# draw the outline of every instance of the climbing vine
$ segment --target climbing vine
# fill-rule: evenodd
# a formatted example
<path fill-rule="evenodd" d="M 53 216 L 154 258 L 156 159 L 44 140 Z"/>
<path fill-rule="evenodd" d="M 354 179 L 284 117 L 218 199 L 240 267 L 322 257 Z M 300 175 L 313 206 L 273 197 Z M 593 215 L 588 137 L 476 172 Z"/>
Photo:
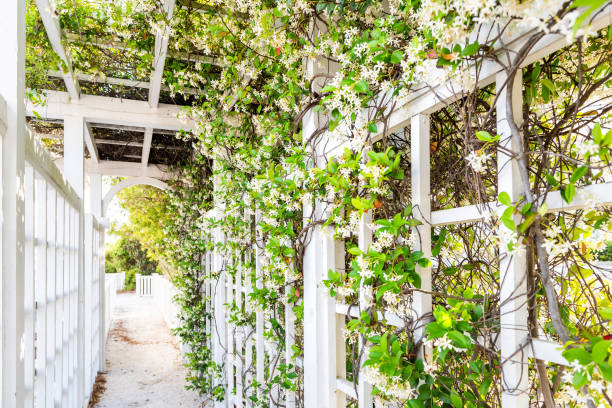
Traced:
<path fill-rule="evenodd" d="M 378 403 L 388 406 L 498 407 L 501 401 L 499 332 L 507 300 L 500 289 L 505 272 L 499 264 L 525 258 L 530 337 L 542 336 L 564 344 L 563 354 L 572 366 L 565 368 L 534 359 L 530 364 L 532 406 L 609 406 L 612 376 L 609 329 L 611 315 L 609 271 L 596 259 L 612 238 L 611 212 L 588 193 L 591 184 L 611 181 L 610 164 L 612 133 L 610 129 L 612 38 L 611 28 L 594 29 L 587 23 L 600 12 L 603 1 L 418 1 L 238 1 L 184 2 L 168 20 L 159 2 L 141 0 L 112 5 L 90 23 L 82 2 L 59 2 L 66 10 L 61 24 L 88 40 L 84 27 L 104 25 L 106 39 L 125 41 L 130 53 L 150 51 L 150 37 L 137 35 L 146 25 L 173 30 L 172 52 L 187 58 L 171 58 L 163 77 L 171 96 L 198 94 L 184 114 L 198 123 L 193 131 L 180 136 L 195 147 L 193 160 L 177 170 L 172 207 L 177 217 L 167 224 L 167 248 L 176 268 L 183 324 L 177 331 L 189 349 L 190 382 L 195 389 L 220 399 L 235 391 L 224 387 L 223 369 L 212 360 L 207 340 L 218 334 L 203 323 L 214 319 L 202 287 L 238 273 L 262 284 L 250 293 L 245 304 L 227 304 L 233 325 L 247 333 L 252 332 L 258 311 L 268 323 L 265 333 L 268 356 L 265 382 L 246 384 L 251 401 L 263 408 L 281 394 L 296 392 L 298 405 L 303 407 L 303 318 L 304 268 L 308 246 L 320 233 L 332 236 L 346 247 L 345 262 L 330 270 L 325 283 L 331 296 L 359 312 L 346 321 L 347 378 L 356 384 L 361 377 L 373 386 Z M 431 115 L 431 197 L 434 211 L 474 204 L 485 215 L 481 221 L 432 228 L 432 257 L 419 250 L 423 239 L 414 230 L 423 223 L 419 207 L 412 204 L 410 127 L 399 128 L 392 112 L 407 105 L 419 93 L 443 94 L 449 91 L 456 97 Z M 522 103 L 505 112 L 511 143 L 499 135 L 496 106 L 518 80 L 522 84 Z M 496 152 L 514 159 L 520 171 L 519 195 L 497 184 L 498 175 L 506 169 Z M 566 37 L 569 45 L 535 61 L 526 58 L 544 36 L 551 33 Z M 104 57 L 80 50 L 71 46 L 77 70 L 111 70 Z M 285 338 L 283 323 L 290 310 L 297 318 L 292 358 L 284 358 Z M 150 67 L 148 57 L 129 55 L 133 69 L 122 77 L 136 79 Z M 432 295 L 433 314 L 417 315 L 417 293 Z M 203 267 L 203 255 L 211 251 L 224 260 L 219 268 Z M 491 86 L 490 64 L 497 64 L 508 79 Z M 373 232 L 373 243 L 366 248 L 359 245 L 359 229 L 365 227 Z M 423 290 L 419 268 L 432 269 L 432 289 Z M 546 199 L 557 194 L 564 203 L 560 211 L 549 211 Z M 29 39 L 44 51 L 44 41 L 29 30 Z M 392 312 L 400 322 L 390 323 L 385 312 Z M 526 33 L 518 46 L 512 41 L 518 33 Z M 223 361 L 245 358 L 240 351 Z"/>

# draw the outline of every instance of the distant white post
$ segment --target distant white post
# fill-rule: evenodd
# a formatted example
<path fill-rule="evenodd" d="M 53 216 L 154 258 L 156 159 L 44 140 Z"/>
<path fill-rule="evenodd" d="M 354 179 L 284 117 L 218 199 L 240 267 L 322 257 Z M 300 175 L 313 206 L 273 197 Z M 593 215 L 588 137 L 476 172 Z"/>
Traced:
<path fill-rule="evenodd" d="M 0 81 L 0 135 L 2 139 L 1 145 L 2 211 L 2 240 L 1 315 L 2 359 L 0 376 L 1 392 L 1 406 L 6 407 L 24 407 L 24 396 L 24 281 L 25 268 L 24 259 L 24 210 L 25 117 L 24 97 L 25 93 L 25 2 L 18 0 L 8 0 L 3 3 L 0 19 L 0 54 L 3 58 L 0 70 L 2 77 Z"/>
<path fill-rule="evenodd" d="M 83 215 L 84 211 L 83 205 L 84 187 L 84 142 L 85 124 L 83 116 L 67 116 L 64 121 L 64 175 L 78 196 L 81 200 L 78 218 L 78 242 L 77 281 L 78 285 L 77 330 L 77 372 L 78 384 L 77 401 L 79 405 L 85 402 L 86 396 L 84 395 L 85 383 L 84 384 L 85 372 L 84 360 L 85 354 L 84 322 L 85 317 L 84 312 L 84 246 L 84 219 Z"/>
<path fill-rule="evenodd" d="M 520 350 L 527 340 L 528 334 L 528 321 L 526 271 L 526 259 L 524 254 L 504 254 L 499 261 L 501 286 L 500 293 L 501 358 L 502 383 L 502 408 L 525 408 L 529 406 L 529 378 L 527 349 Z M 497 131 L 500 136 L 500 144 L 513 153 L 521 152 L 521 146 L 516 144 L 512 139 L 507 113 L 507 92 L 512 92 L 511 101 L 515 118 L 515 122 L 520 130 L 522 110 L 522 76 L 519 69 L 512 90 L 505 85 L 507 77 L 506 73 L 501 73 L 496 77 L 498 98 L 497 103 Z M 517 201 L 523 194 L 517 160 L 511 159 L 510 155 L 500 150 L 498 154 L 498 192 L 504 191 L 509 194 L 513 202 Z M 503 224 L 500 228 L 506 228 Z"/>

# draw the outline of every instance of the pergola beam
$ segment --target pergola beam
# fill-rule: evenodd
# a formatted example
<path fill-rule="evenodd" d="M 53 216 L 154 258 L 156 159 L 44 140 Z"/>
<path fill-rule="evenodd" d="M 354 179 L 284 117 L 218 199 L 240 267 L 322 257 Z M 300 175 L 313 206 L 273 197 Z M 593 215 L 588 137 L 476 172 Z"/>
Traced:
<path fill-rule="evenodd" d="M 87 122 L 85 122 L 84 136 L 86 145 L 92 159 L 97 164 L 99 161 L 99 156 L 97 148 L 93 138 L 90 124 Z"/>
<path fill-rule="evenodd" d="M 142 151 L 141 159 L 141 163 L 143 167 L 147 167 L 148 165 L 151 147 L 152 141 L 153 129 L 149 127 L 150 128 L 146 128 L 144 135 L 144 141 Z"/>
<path fill-rule="evenodd" d="M 132 177 L 149 177 L 164 180 L 168 179 L 173 175 L 168 172 L 168 166 L 164 165 L 150 165 L 145 168 L 138 162 L 113 161 L 107 160 L 102 160 L 97 163 L 90 159 L 85 159 L 85 173 L 96 174 L 111 176 Z M 64 158 L 60 158 L 54 162 L 63 172 L 64 164 Z"/>
<path fill-rule="evenodd" d="M 86 41 L 90 44 L 101 48 L 128 51 L 133 51 L 145 53 L 147 51 L 136 50 L 121 42 L 113 41 L 101 41 L 94 39 L 82 40 L 78 34 L 70 33 L 66 33 L 67 40 L 71 42 Z M 223 67 L 227 64 L 219 58 L 199 54 L 183 52 L 168 52 L 167 55 L 172 58 L 190 62 L 201 62 L 216 66 Z"/>
<path fill-rule="evenodd" d="M 54 8 L 51 7 L 49 0 L 36 0 L 37 7 L 53 50 L 60 58 L 64 66 L 60 67 L 62 70 L 62 78 L 63 78 L 70 97 L 74 100 L 78 100 L 80 92 L 78 82 L 73 74 L 71 62 L 69 57 L 65 50 L 61 41 L 61 32 Z"/>
<path fill-rule="evenodd" d="M 28 102 L 26 115 L 48 119 L 63 119 L 67 116 L 83 116 L 88 122 L 122 126 L 136 126 L 144 128 L 149 127 L 157 129 L 166 129 L 170 130 L 191 129 L 195 126 L 195 122 L 188 119 L 179 120 L 178 117 L 183 107 L 178 105 L 159 104 L 157 109 L 152 109 L 147 102 L 100 96 L 88 95 L 82 95 L 80 99 L 71 101 L 67 93 L 58 91 L 45 91 L 47 102 L 45 106 L 35 105 Z"/>
<path fill-rule="evenodd" d="M 84 81 L 102 84 L 107 84 L 120 86 L 128 88 L 135 88 L 150 89 L 150 83 L 147 81 L 141 81 L 118 78 L 108 77 L 101 75 L 96 75 L 81 73 L 75 75 L 79 81 Z M 180 91 L 185 94 L 196 95 L 200 93 L 200 91 L 194 88 L 185 88 Z M 62 78 L 63 74 L 58 71 L 48 71 L 48 76 Z M 162 85 L 161 90 L 172 92 L 172 90 L 166 85 Z"/>
<path fill-rule="evenodd" d="M 161 89 L 161 85 L 167 52 L 170 33 L 170 28 L 166 25 L 165 25 L 162 32 L 157 32 L 155 39 L 154 59 L 153 64 L 154 69 L 151 76 L 149 92 L 149 103 L 152 108 L 158 108 L 159 98 Z M 163 6 L 167 19 L 170 20 L 173 14 L 175 4 L 175 0 L 166 0 Z"/>

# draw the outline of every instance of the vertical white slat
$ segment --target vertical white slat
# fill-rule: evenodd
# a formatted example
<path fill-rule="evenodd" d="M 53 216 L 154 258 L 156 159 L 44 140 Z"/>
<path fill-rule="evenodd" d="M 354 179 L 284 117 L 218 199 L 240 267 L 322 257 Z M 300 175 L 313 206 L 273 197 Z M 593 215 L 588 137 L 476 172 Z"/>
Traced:
<path fill-rule="evenodd" d="M 35 235 L 36 239 L 35 252 L 35 312 L 36 348 L 35 369 L 36 373 L 35 384 L 35 400 L 38 407 L 46 407 L 46 381 L 47 319 L 47 184 L 45 180 L 40 177 L 35 177 Z"/>
<path fill-rule="evenodd" d="M 56 256 L 56 275 L 55 279 L 56 315 L 55 340 L 55 375 L 54 373 L 55 385 L 54 396 L 56 406 L 61 406 L 62 402 L 62 386 L 63 364 L 63 327 L 65 323 L 64 309 L 65 299 L 63 295 L 64 247 L 64 209 L 65 201 L 58 193 L 56 204 L 56 212 L 55 216 L 56 224 L 56 243 L 55 248 Z"/>
<path fill-rule="evenodd" d="M 363 379 L 363 363 L 368 359 L 368 350 L 367 346 L 361 338 L 358 346 L 364 350 L 361 363 L 358 387 L 358 408 L 372 408 L 373 404 L 372 391 L 372 386 Z M 358 238 L 358 246 L 363 252 L 367 252 L 372 242 L 373 233 L 370 227 L 372 220 L 372 216 L 371 212 L 363 214 L 360 220 Z M 369 306 L 364 293 L 363 285 L 360 286 L 359 299 L 360 311 L 368 310 Z"/>
<path fill-rule="evenodd" d="M 248 408 L 250 408 L 254 405 L 249 397 L 254 394 L 253 391 L 253 378 L 252 374 L 253 354 L 253 350 L 254 344 L 252 334 L 246 338 L 245 351 L 245 369 L 248 370 L 245 377 L 246 390 L 246 404 Z M 252 312 L 249 301 L 250 299 L 250 295 L 253 290 L 252 286 L 251 271 L 250 266 L 249 269 L 244 271 L 246 272 L 245 283 L 247 289 L 245 296 L 245 311 L 248 315 Z M 248 263 L 251 264 L 253 251 L 251 250 L 248 255 Z"/>
<path fill-rule="evenodd" d="M 70 238 L 71 230 L 71 223 L 70 214 L 71 208 L 69 203 L 65 201 L 63 218 L 64 230 L 63 251 L 64 255 L 63 272 L 62 270 L 63 278 L 64 318 L 64 323 L 62 331 L 63 354 L 62 373 L 62 406 L 68 406 L 69 402 L 69 393 L 70 355 L 70 324 L 71 320 L 70 291 L 70 286 L 71 282 L 70 275 L 70 248 L 71 242 Z"/>
<path fill-rule="evenodd" d="M 91 320 L 91 297 L 93 258 L 93 220 L 91 214 L 85 214 L 83 218 L 84 222 L 84 240 L 83 244 L 84 252 L 83 294 L 84 322 L 83 330 L 84 368 L 83 374 L 84 378 L 84 396 L 90 395 L 91 372 L 92 359 L 91 346 L 92 329 Z"/>
<path fill-rule="evenodd" d="M 261 401 L 263 395 L 262 390 L 262 386 L 265 380 L 265 356 L 264 333 L 264 314 L 259 304 L 256 313 L 255 346 L 256 352 L 255 356 L 256 360 L 256 370 L 257 396 Z M 256 233 L 255 246 L 256 284 L 257 289 L 263 289 L 263 244 L 262 239 L 258 225 L 261 215 L 257 212 L 255 221 L 256 225 L 255 229 Z"/>
<path fill-rule="evenodd" d="M 335 345 L 335 378 L 346 379 L 346 344 L 343 333 L 345 328 L 346 317 L 342 314 L 335 314 L 334 339 Z M 345 259 L 346 255 L 345 250 L 345 243 L 342 241 L 334 240 L 335 254 L 335 271 L 344 271 L 345 267 Z M 345 408 L 347 403 L 346 395 L 342 392 L 336 390 L 335 394 L 336 402 L 335 408 Z M 334 378 L 334 386 L 336 382 Z"/>
<path fill-rule="evenodd" d="M 238 408 L 243 408 L 244 393 L 243 374 L 243 359 L 244 337 L 245 327 L 240 327 L 235 330 L 235 364 L 234 364 L 236 371 L 236 391 L 235 406 Z M 244 312 L 242 299 L 243 299 L 242 293 L 243 282 L 242 271 L 244 267 L 241 257 L 240 249 L 235 251 L 236 263 L 235 290 L 235 302 L 239 312 Z"/>
<path fill-rule="evenodd" d="M 430 168 L 430 119 L 428 115 L 419 114 L 411 118 L 411 178 L 413 213 L 414 217 L 423 223 L 413 230 L 416 246 L 412 249 L 422 251 L 425 258 L 431 259 L 431 229 Z M 417 340 L 422 338 L 425 332 L 425 326 L 430 318 L 432 311 L 432 298 L 430 294 L 415 291 L 413 299 L 414 308 L 419 321 L 415 336 Z M 421 289 L 431 291 L 432 286 L 431 267 L 422 267 L 417 264 L 416 269 L 421 278 Z M 421 349 L 419 353 L 421 357 L 429 357 L 430 351 Z"/>
<path fill-rule="evenodd" d="M 46 399 L 47 407 L 54 407 L 55 361 L 55 347 L 56 313 L 55 283 L 56 273 L 56 244 L 57 240 L 56 233 L 56 211 L 57 193 L 55 189 L 49 186 L 47 192 L 47 251 L 47 311 L 46 315 L 47 319 L 47 324 L 46 377 L 47 384 L 46 387 Z"/>
<path fill-rule="evenodd" d="M 84 210 L 83 206 L 84 188 L 84 154 L 85 122 L 83 117 L 73 116 L 65 116 L 64 121 L 64 175 L 81 201 L 78 210 L 78 234 L 76 238 L 76 269 L 77 275 L 76 279 L 78 291 L 77 296 L 77 357 L 76 361 L 77 367 L 76 380 L 78 384 L 77 391 L 77 404 L 82 405 L 85 401 L 85 377 L 84 322 L 85 318 L 84 303 L 84 256 L 83 245 L 84 237 L 83 220 Z"/>
<path fill-rule="evenodd" d="M 24 253 L 25 257 L 24 296 L 24 372 L 25 376 L 24 389 L 24 406 L 29 407 L 34 407 L 35 355 L 35 278 L 34 274 L 35 230 L 35 203 L 34 170 L 31 166 L 26 165 L 24 176 L 25 198 L 25 248 Z"/>
<path fill-rule="evenodd" d="M 293 311 L 293 304 L 286 301 L 284 305 L 285 309 L 285 347 L 284 358 L 288 368 L 293 361 L 293 371 L 296 371 L 295 363 L 292 358 L 293 354 L 293 347 L 295 344 L 295 327 L 296 317 Z M 285 408 L 295 408 L 296 404 L 296 393 L 290 390 L 285 390 Z M 292 294 L 292 286 L 289 285 L 291 278 L 286 271 L 285 278 L 285 295 L 288 299 Z"/>
<path fill-rule="evenodd" d="M 71 363 L 69 387 L 70 391 L 70 406 L 75 407 L 78 403 L 78 367 L 79 351 L 78 342 L 79 320 L 79 301 L 78 297 L 79 289 L 79 231 L 80 217 L 77 209 L 72 208 L 70 217 L 71 219 L 71 332 L 70 336 L 71 348 Z"/>
<path fill-rule="evenodd" d="M 235 356 L 234 341 L 235 330 L 233 324 L 229 323 L 232 304 L 234 300 L 234 281 L 232 275 L 227 271 L 225 272 L 226 278 L 226 305 L 224 308 L 224 324 L 227 324 L 226 347 L 226 358 L 225 362 L 227 381 L 227 392 L 226 396 L 229 403 L 232 399 L 232 396 L 234 392 L 235 380 L 234 373 L 235 369 L 234 360 Z M 228 269 L 234 266 L 234 262 L 231 253 L 229 262 L 231 262 Z"/>
<path fill-rule="evenodd" d="M 321 240 L 319 228 L 312 228 L 309 233 L 310 237 L 306 239 L 307 244 L 304 251 L 303 260 L 303 305 L 304 357 L 303 367 L 304 373 L 304 407 L 318 406 L 319 394 L 324 391 L 318 389 L 319 367 L 318 363 L 319 359 L 317 323 L 317 294 L 318 260 L 321 250 Z M 304 207 L 304 221 L 306 225 L 312 212 L 312 208 Z"/>
<path fill-rule="evenodd" d="M 317 319 L 318 327 L 317 331 L 318 365 L 318 385 L 319 397 L 318 406 L 336 407 L 336 342 L 335 338 L 336 330 L 335 300 L 331 297 L 323 282 L 328 278 L 328 270 L 336 268 L 336 244 L 333 236 L 334 232 L 333 227 L 326 227 L 319 230 L 321 254 L 318 258 L 319 262 L 317 269 Z"/>
<path fill-rule="evenodd" d="M 500 323 L 502 383 L 502 408 L 525 408 L 529 406 L 529 382 L 527 353 L 518 351 L 527 340 L 528 332 L 528 320 L 526 274 L 526 259 L 524 254 L 515 254 L 514 256 L 502 255 L 499 262 L 501 287 L 500 292 Z M 496 108 L 497 112 L 497 131 L 500 136 L 500 145 L 514 153 L 521 153 L 521 146 L 516 144 L 512 139 L 507 113 L 507 92 L 511 92 L 511 101 L 515 118 L 513 118 L 519 129 L 522 121 L 522 74 L 518 69 L 512 90 L 508 90 L 505 84 L 507 77 L 505 73 L 499 73 L 496 79 L 498 96 Z M 523 194 L 517 160 L 512 158 L 509 154 L 499 149 L 498 154 L 498 192 L 508 192 L 513 202 L 517 201 Z M 501 224 L 500 228 L 507 228 Z"/>
<path fill-rule="evenodd" d="M 105 269 L 105 230 L 104 226 L 101 226 L 98 250 L 99 252 L 99 309 L 99 323 L 100 327 L 99 344 L 99 364 L 98 371 L 106 371 L 106 352 L 105 348 L 106 340 L 106 324 L 104 316 L 104 312 L 107 300 L 105 297 L 105 287 L 106 283 L 105 280 L 106 276 Z"/>
<path fill-rule="evenodd" d="M 226 285 L 226 277 L 224 272 L 222 272 L 223 264 L 223 260 L 218 247 L 223 240 L 223 233 L 217 228 L 214 233 L 214 238 L 215 248 L 213 256 L 213 271 L 218 277 L 214 291 L 215 305 L 214 309 L 215 323 L 216 330 L 213 330 L 214 348 L 214 360 L 219 367 L 223 367 L 224 356 L 226 349 L 227 326 L 225 318 L 225 307 L 227 290 Z M 215 408 L 223 408 L 229 406 L 229 397 L 223 401 L 215 401 Z M 219 218 L 221 214 L 221 210 L 217 207 L 215 216 Z M 229 390 L 226 389 L 225 395 L 229 396 Z M 226 386 L 227 384 L 220 384 Z"/>
<path fill-rule="evenodd" d="M 2 361 L 0 365 L 0 405 L 4 407 L 21 407 L 24 403 L 24 362 L 22 358 L 22 340 L 24 333 L 24 217 L 23 183 L 25 158 L 25 110 L 24 106 L 25 94 L 25 2 L 18 0 L 3 1 L 0 19 L 0 54 L 2 58 L 0 89 L 0 95 L 6 103 L 5 112 L 1 113 L 7 129 L 0 133 L 0 159 L 2 187 L 0 191 L 2 216 L 1 260 L 2 264 L 1 287 L 1 351 Z"/>

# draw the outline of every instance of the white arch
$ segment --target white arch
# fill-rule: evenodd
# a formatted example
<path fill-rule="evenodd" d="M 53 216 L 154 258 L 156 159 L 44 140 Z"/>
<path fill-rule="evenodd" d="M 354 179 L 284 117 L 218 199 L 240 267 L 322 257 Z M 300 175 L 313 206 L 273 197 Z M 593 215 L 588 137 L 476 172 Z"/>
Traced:
<path fill-rule="evenodd" d="M 136 185 L 147 185 L 155 187 L 160 189 L 165 190 L 169 188 L 168 184 L 163 181 L 154 178 L 148 177 L 130 177 L 111 187 L 112 188 L 108 191 L 103 200 L 103 213 L 105 217 L 106 215 L 107 209 L 110 203 L 116 194 L 123 189 L 129 187 Z"/>

